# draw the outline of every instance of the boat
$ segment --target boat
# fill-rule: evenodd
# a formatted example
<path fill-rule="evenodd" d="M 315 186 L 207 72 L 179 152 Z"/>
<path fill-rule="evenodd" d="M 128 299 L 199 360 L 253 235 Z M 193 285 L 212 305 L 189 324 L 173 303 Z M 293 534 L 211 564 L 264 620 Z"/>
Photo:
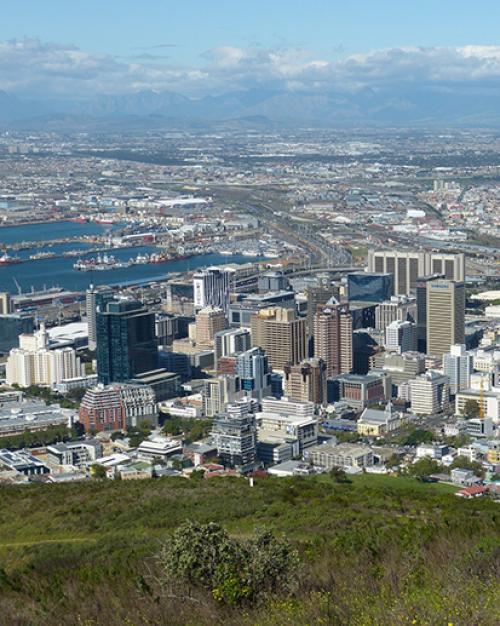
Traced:
<path fill-rule="evenodd" d="M 79 259 L 74 263 L 73 268 L 78 271 L 102 271 L 118 269 L 130 268 L 131 262 L 122 261 L 116 260 L 114 256 L 105 253 L 102 255 L 98 254 L 96 258 L 83 259 Z"/>
<path fill-rule="evenodd" d="M 87 218 L 83 216 L 81 216 L 77 217 L 71 218 L 68 220 L 74 223 L 82 224 L 87 223 L 88 219 Z"/>
<path fill-rule="evenodd" d="M 107 225 L 111 225 L 115 222 L 111 219 L 109 218 L 96 218 L 95 221 L 96 224 Z"/>
<path fill-rule="evenodd" d="M 0 265 L 10 265 L 22 263 L 23 261 L 20 257 L 8 255 L 5 251 L 4 254 L 0 256 Z"/>
<path fill-rule="evenodd" d="M 29 258 L 31 260 L 36 260 L 52 258 L 56 256 L 56 253 L 47 251 L 46 252 L 40 251 L 40 252 L 30 255 Z"/>

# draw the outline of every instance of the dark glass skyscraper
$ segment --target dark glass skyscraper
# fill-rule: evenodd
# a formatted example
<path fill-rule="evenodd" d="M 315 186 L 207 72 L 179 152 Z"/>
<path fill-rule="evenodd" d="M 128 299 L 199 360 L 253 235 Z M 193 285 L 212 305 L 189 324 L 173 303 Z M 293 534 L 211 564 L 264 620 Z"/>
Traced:
<path fill-rule="evenodd" d="M 394 292 L 394 278 L 392 274 L 386 273 L 378 273 L 358 272 L 347 275 L 348 292 L 348 299 L 351 301 L 374 302 L 382 302 L 390 299 Z"/>
<path fill-rule="evenodd" d="M 97 311 L 96 321 L 98 382 L 105 384 L 113 382 L 124 382 L 143 372 L 150 371 L 157 367 L 158 357 L 155 333 L 155 318 L 154 313 L 150 312 L 138 301 L 122 300 L 107 303 L 105 311 Z"/>

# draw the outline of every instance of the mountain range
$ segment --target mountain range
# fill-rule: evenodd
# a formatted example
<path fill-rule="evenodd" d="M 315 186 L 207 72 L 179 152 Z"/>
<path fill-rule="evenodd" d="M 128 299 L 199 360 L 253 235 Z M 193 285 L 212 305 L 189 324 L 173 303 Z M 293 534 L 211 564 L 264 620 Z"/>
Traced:
<path fill-rule="evenodd" d="M 107 124 L 111 126 L 156 127 L 176 125 L 197 125 L 218 122 L 237 121 L 252 125 L 304 125 L 327 126 L 372 125 L 426 125 L 499 126 L 500 92 L 495 86 L 478 91 L 467 85 L 451 85 L 388 85 L 376 88 L 364 88 L 354 92 L 331 91 L 327 93 L 257 89 L 228 92 L 221 95 L 192 98 L 173 92 L 144 91 L 128 94 L 94 96 L 86 99 L 28 99 L 0 91 L 0 127 L 7 129 L 24 129 L 101 127 Z"/>

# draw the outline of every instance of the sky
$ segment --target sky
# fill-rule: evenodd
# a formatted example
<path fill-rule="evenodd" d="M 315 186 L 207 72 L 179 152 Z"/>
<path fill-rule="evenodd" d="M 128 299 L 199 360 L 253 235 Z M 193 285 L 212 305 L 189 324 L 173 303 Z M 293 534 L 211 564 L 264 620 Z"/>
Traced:
<path fill-rule="evenodd" d="M 146 89 L 178 91 L 189 94 L 219 93 L 233 88 L 274 87 L 292 89 L 326 90 L 332 88 L 353 89 L 386 81 L 474 81 L 497 80 L 500 76 L 500 2 L 496 0 L 419 0 L 415 2 L 386 0 L 19 0 L 2 2 L 0 25 L 0 90 L 23 95 L 132 92 Z"/>

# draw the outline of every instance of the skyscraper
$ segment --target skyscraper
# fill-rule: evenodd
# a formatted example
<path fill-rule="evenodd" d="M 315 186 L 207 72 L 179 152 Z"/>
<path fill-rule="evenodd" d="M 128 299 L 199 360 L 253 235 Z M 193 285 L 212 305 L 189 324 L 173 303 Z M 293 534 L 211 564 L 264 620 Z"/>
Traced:
<path fill-rule="evenodd" d="M 417 251 L 385 250 L 374 251 L 370 250 L 368 254 L 368 272 L 387 272 L 394 275 L 394 293 L 398 295 L 408 294 L 415 289 L 418 277 L 434 274 L 442 274 L 450 280 L 461 282 L 465 280 L 465 258 L 464 254 Z"/>
<path fill-rule="evenodd" d="M 10 293 L 6 292 L 0 292 L 0 314 L 5 314 L 3 315 L 10 314 L 12 311 L 12 305 Z"/>
<path fill-rule="evenodd" d="M 349 273 L 347 277 L 348 295 L 349 301 L 372 302 L 382 302 L 390 299 L 394 292 L 394 279 L 393 274 L 389 273 L 363 272 Z"/>
<path fill-rule="evenodd" d="M 214 339 L 214 359 L 216 367 L 219 359 L 233 354 L 239 352 L 243 352 L 249 349 L 251 345 L 251 338 L 250 331 L 245 328 L 237 328 L 235 329 L 227 329 L 216 333 Z"/>
<path fill-rule="evenodd" d="M 114 298 L 114 291 L 108 287 L 95 287 L 91 284 L 86 292 L 86 313 L 88 328 L 88 345 L 90 350 L 95 350 L 97 345 L 97 334 L 96 327 L 97 311 L 99 310 L 104 311 L 108 302 L 112 301 Z"/>
<path fill-rule="evenodd" d="M 211 305 L 199 310 L 196 316 L 196 327 L 195 331 L 196 343 L 202 345 L 213 346 L 215 335 L 226 327 L 226 320 L 224 312 L 222 308 L 216 307 Z"/>
<path fill-rule="evenodd" d="M 322 359 L 326 365 L 326 377 L 330 378 L 342 373 L 348 373 L 352 371 L 353 363 L 352 334 L 352 318 L 347 304 L 340 305 L 328 305 L 319 307 L 314 318 L 314 334 L 315 356 Z"/>
<path fill-rule="evenodd" d="M 444 354 L 443 361 L 443 373 L 450 381 L 449 386 L 451 395 L 455 395 L 460 391 L 470 388 L 471 374 L 473 371 L 473 355 L 467 353 L 465 345 L 459 344 L 450 346 L 450 352 Z"/>
<path fill-rule="evenodd" d="M 283 370 L 286 363 L 297 364 L 306 357 L 306 319 L 298 317 L 294 309 L 288 309 L 277 307 L 271 307 L 262 310 L 251 316 L 251 323 L 252 345 L 262 347 L 268 356 L 270 366 L 274 369 Z"/>
<path fill-rule="evenodd" d="M 465 339 L 465 283 L 452 281 L 447 279 L 435 279 L 427 282 L 427 301 L 426 305 L 427 319 L 427 330 L 426 334 L 427 344 L 427 354 L 440 356 L 449 351 L 452 345 L 464 343 Z"/>
<path fill-rule="evenodd" d="M 427 353 L 427 283 L 430 281 L 446 277 L 441 275 L 436 275 L 424 276 L 417 278 L 416 287 L 416 313 L 417 335 L 417 351 L 423 353 Z"/>
<path fill-rule="evenodd" d="M 239 383 L 240 389 L 250 396 L 260 400 L 271 392 L 271 375 L 267 357 L 263 349 L 259 347 L 253 347 L 246 351 L 236 355 L 236 365 L 235 372 L 239 379 Z"/>
<path fill-rule="evenodd" d="M 316 358 L 303 360 L 299 365 L 286 365 L 284 369 L 284 379 L 285 395 L 295 400 L 302 401 L 309 401 L 318 404 L 323 404 L 326 400 L 326 365 L 322 359 Z"/>
<path fill-rule="evenodd" d="M 394 351 L 400 353 L 416 350 L 416 326 L 413 322 L 407 321 L 396 321 L 398 320 L 392 322 L 386 327 L 385 332 L 386 337 L 385 346 L 388 351 Z"/>
<path fill-rule="evenodd" d="M 98 311 L 96 316 L 97 346 L 97 360 L 98 382 L 108 384 L 112 382 L 124 382 L 133 378 L 138 374 L 156 369 L 158 360 L 158 354 L 155 333 L 155 316 L 138 301 L 126 300 L 107 302 L 105 311 Z"/>
<path fill-rule="evenodd" d="M 222 308 L 227 315 L 231 286 L 234 274 L 234 270 L 226 268 L 211 267 L 195 273 L 193 277 L 194 303 L 195 311 L 204 308 L 210 305 Z"/>

